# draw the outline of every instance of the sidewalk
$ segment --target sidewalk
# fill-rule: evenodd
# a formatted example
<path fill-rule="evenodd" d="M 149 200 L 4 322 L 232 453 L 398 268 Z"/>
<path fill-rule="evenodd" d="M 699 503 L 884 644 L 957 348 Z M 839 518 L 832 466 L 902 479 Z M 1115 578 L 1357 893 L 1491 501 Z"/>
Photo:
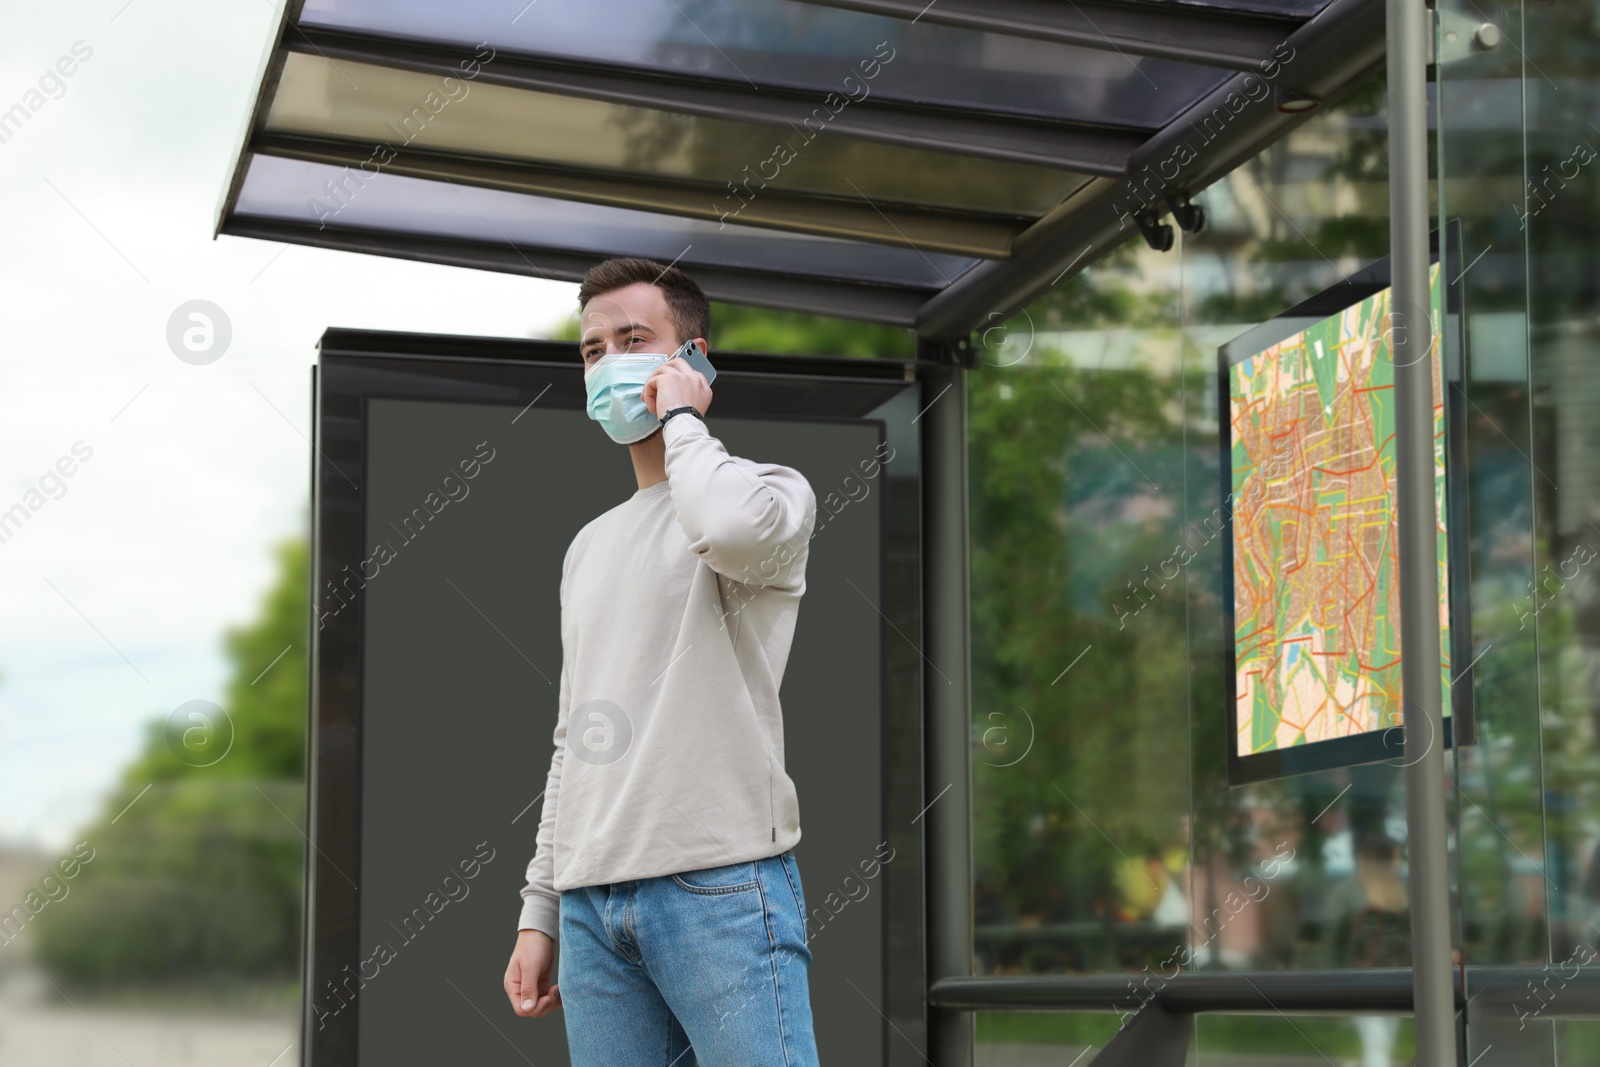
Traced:
<path fill-rule="evenodd" d="M 287 1067 L 299 1063 L 297 1015 L 292 1009 L 239 1014 L 112 1008 L 82 1002 L 75 1007 L 34 972 L 13 973 L 0 989 L 0 1067 L 155 1067 L 193 1065 L 217 1067 Z"/>

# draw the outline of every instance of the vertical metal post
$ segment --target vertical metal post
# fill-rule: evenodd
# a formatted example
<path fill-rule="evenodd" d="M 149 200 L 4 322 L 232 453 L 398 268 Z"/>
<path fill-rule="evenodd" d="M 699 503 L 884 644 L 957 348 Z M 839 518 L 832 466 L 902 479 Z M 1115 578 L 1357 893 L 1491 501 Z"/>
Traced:
<path fill-rule="evenodd" d="M 1428 280 L 1430 203 L 1428 196 L 1426 54 L 1433 21 L 1424 0 L 1387 0 L 1387 85 L 1392 292 L 1391 351 L 1394 367 L 1398 543 L 1410 902 L 1417 1067 L 1455 1067 L 1457 1061 L 1447 852 L 1434 456 L 1432 336 Z"/>
<path fill-rule="evenodd" d="M 966 456 L 966 369 L 955 363 L 922 369 L 924 412 L 920 415 L 924 481 L 924 656 L 939 669 L 925 668 L 925 812 L 922 817 L 926 863 L 927 977 L 929 984 L 946 977 L 970 977 L 973 973 L 973 887 L 971 807 L 971 719 L 968 668 L 968 514 Z M 975 1020 L 972 1012 L 928 1007 L 928 1060 L 942 1067 L 972 1067 Z M 927 340 L 918 343 L 918 359 L 951 359 L 951 349 Z M 907 1056 L 905 1064 L 921 1064 L 921 1059 Z"/>

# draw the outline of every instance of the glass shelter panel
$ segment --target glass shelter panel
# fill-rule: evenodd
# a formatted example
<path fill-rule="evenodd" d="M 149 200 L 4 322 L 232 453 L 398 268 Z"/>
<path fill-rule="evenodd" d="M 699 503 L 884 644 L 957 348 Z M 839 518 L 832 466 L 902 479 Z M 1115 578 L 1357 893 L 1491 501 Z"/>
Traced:
<path fill-rule="evenodd" d="M 1279 639 L 1299 624 L 1274 605 L 1261 620 L 1227 614 L 1234 575 L 1226 559 L 1240 532 L 1234 526 L 1233 471 L 1221 471 L 1222 443 L 1230 431 L 1221 418 L 1218 348 L 1257 325 L 1349 277 L 1389 252 L 1383 82 L 1378 79 L 1245 164 L 1201 194 L 1211 222 L 1206 231 L 1183 238 L 1187 406 L 1185 512 L 1208 536 L 1188 542 L 1195 554 L 1185 567 L 1193 819 L 1190 902 L 1200 967 L 1264 969 L 1407 965 L 1410 956 L 1404 913 L 1404 812 L 1399 759 L 1230 787 L 1226 757 L 1237 750 L 1226 713 L 1238 630 L 1264 626 L 1270 672 L 1285 677 L 1292 643 Z M 1357 382 L 1334 372 L 1328 383 L 1328 408 L 1285 459 L 1268 502 L 1283 523 L 1303 522 L 1310 538 L 1331 538 L 1310 548 L 1312 570 L 1353 554 L 1375 582 L 1392 553 L 1383 547 L 1393 511 L 1368 491 L 1339 495 L 1331 483 L 1312 496 L 1311 467 L 1344 478 L 1336 457 L 1355 445 L 1368 408 L 1349 401 Z M 1338 536 L 1339 528 L 1371 525 L 1376 535 L 1356 540 Z M 1355 657 L 1370 667 L 1389 652 L 1370 648 Z M 1279 729 L 1282 746 L 1304 744 L 1309 737 Z M 1330 635 L 1330 647 L 1355 635 Z M 1201 1019 L 1202 1048 L 1211 1019 Z M 1331 648 L 1342 659 L 1355 650 Z M 1370 630 L 1360 640 L 1382 638 Z"/>
<path fill-rule="evenodd" d="M 971 424 L 977 949 L 983 973 L 1145 971 L 1325 966 L 1350 953 L 1348 922 L 1357 830 L 1397 865 L 1398 770 L 1381 766 L 1240 788 L 1228 786 L 1225 657 L 1234 637 L 1223 625 L 1223 538 L 1231 535 L 1218 458 L 1218 347 L 1387 253 L 1386 189 L 1382 172 L 1381 82 L 1307 124 L 1202 194 L 1210 225 L 1169 253 L 1153 253 L 1139 236 L 1013 318 L 974 376 Z M 1390 955 L 1406 953 L 1405 937 L 1391 933 Z"/>
<path fill-rule="evenodd" d="M 1441 210 L 1462 218 L 1470 428 L 1475 496 L 1474 587 L 1484 590 L 1477 613 L 1483 641 L 1475 682 L 1486 711 L 1483 744 L 1461 753 L 1459 767 L 1462 949 L 1467 964 L 1516 964 L 1531 968 L 1529 987 L 1507 1003 L 1478 998 L 1470 1012 L 1469 1053 L 1492 1063 L 1576 1065 L 1595 1061 L 1594 1023 L 1565 1020 L 1577 995 L 1565 987 L 1600 955 L 1600 756 L 1596 733 L 1600 703 L 1600 586 L 1594 561 L 1600 552 L 1600 393 L 1596 389 L 1596 299 L 1600 294 L 1600 263 L 1594 239 L 1600 191 L 1594 164 L 1600 144 L 1600 47 L 1593 9 L 1534 3 L 1481 4 L 1440 0 Z"/>
<path fill-rule="evenodd" d="M 1308 300 L 1380 269 L 1389 249 L 1385 83 L 1377 77 L 1197 195 L 1209 225 L 1156 255 L 1138 238 L 992 329 L 970 389 L 976 957 L 980 974 L 1125 973 L 1134 988 L 1160 985 L 1159 971 L 1357 970 L 1410 965 L 1404 770 L 1400 737 L 1390 758 L 1235 785 L 1228 778 L 1229 583 L 1232 524 L 1218 349 Z M 1599 253 L 1600 31 L 1589 9 L 1440 0 L 1436 76 L 1428 95 L 1434 228 L 1445 240 L 1435 324 L 1450 501 L 1446 624 L 1464 634 L 1444 683 L 1456 701 L 1469 694 L 1473 728 L 1446 755 L 1452 895 L 1448 901 L 1458 957 L 1469 968 L 1526 967 L 1530 989 L 1491 997 L 1470 986 L 1463 1062 L 1561 1067 L 1593 1061 L 1595 1026 L 1566 984 L 1600 959 L 1600 557 Z M 1196 1045 L 1202 1063 L 1250 1062 L 1261 1053 L 1400 1064 L 1410 1053 L 1411 1022 L 1402 1016 L 1327 1017 L 1303 1027 L 1273 1016 L 1199 1016 Z M 1368 524 L 1393 522 L 1388 499 L 1378 498 Z M 1315 558 L 1336 563 L 1333 543 Z"/>
<path fill-rule="evenodd" d="M 1183 600 L 1180 595 L 1154 596 L 1143 584 L 1181 536 L 1184 467 L 1178 259 L 1152 252 L 1136 237 L 1099 264 L 1069 279 L 987 338 L 982 361 L 968 379 L 971 540 L 975 935 L 979 974 L 1018 974 L 1116 971 L 1160 960 L 1183 939 L 1188 817 Z"/>

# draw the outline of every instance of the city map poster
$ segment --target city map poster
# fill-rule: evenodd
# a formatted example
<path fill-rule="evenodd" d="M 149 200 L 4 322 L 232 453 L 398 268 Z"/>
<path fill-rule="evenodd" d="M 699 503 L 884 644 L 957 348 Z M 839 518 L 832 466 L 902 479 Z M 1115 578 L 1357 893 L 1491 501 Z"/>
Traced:
<path fill-rule="evenodd" d="M 1401 724 L 1402 694 L 1396 500 L 1394 379 L 1388 335 L 1391 290 L 1386 288 L 1228 368 L 1231 439 L 1232 577 L 1234 598 L 1235 754 L 1240 758 L 1381 733 Z M 1436 262 L 1430 271 L 1436 515 L 1439 576 L 1443 712 L 1451 712 L 1443 390 L 1439 347 L 1440 269 Z M 1365 758 L 1398 755 L 1398 741 Z"/>

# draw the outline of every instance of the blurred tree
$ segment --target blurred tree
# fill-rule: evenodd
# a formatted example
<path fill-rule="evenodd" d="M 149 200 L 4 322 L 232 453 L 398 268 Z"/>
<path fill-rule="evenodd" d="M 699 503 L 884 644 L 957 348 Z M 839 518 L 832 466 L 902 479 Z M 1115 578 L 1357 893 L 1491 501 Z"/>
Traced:
<path fill-rule="evenodd" d="M 142 752 L 126 770 L 99 818 L 81 833 L 95 854 L 71 883 L 69 896 L 41 911 L 33 923 L 39 962 L 61 980 L 82 985 L 153 979 L 290 977 L 298 970 L 305 818 L 304 764 L 307 727 L 308 549 L 304 540 L 290 540 L 277 548 L 280 573 L 255 622 L 228 630 L 223 640 L 234 671 L 226 687 L 224 716 L 207 725 L 151 720 Z"/>

